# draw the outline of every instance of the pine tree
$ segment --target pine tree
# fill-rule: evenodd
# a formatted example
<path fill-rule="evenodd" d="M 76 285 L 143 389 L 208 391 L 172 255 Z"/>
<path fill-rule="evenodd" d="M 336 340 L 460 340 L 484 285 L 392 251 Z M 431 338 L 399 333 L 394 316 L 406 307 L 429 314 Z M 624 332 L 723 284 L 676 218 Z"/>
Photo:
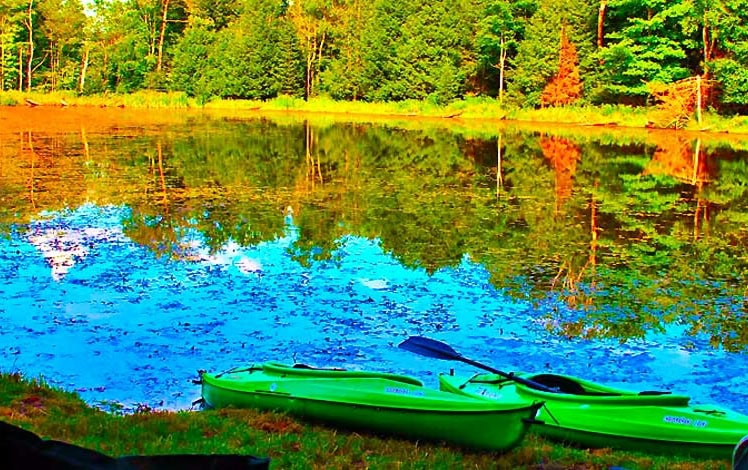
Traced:
<path fill-rule="evenodd" d="M 570 42 L 562 26 L 561 35 L 559 57 L 559 66 L 558 71 L 550 83 L 547 84 L 541 95 L 541 104 L 544 106 L 560 106 L 572 104 L 578 100 L 582 94 L 582 84 L 579 73 L 577 52 L 574 44 Z"/>

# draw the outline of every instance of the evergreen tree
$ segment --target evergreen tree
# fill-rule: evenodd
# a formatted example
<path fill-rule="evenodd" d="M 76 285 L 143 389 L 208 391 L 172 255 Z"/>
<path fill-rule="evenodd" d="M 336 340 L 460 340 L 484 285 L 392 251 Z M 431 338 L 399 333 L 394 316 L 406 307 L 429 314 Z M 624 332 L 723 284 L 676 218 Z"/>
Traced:
<path fill-rule="evenodd" d="M 361 90 L 365 99 L 371 101 L 382 101 L 402 99 L 407 99 L 407 93 L 398 79 L 401 75 L 403 66 L 397 52 L 397 46 L 403 35 L 403 26 L 405 19 L 414 12 L 413 1 L 385 0 L 375 0 L 374 9 L 371 20 L 367 23 L 362 36 L 364 54 L 360 85 Z"/>
<path fill-rule="evenodd" d="M 173 49 L 173 57 L 170 78 L 170 89 L 178 91 L 185 91 L 188 95 L 199 97 L 203 102 L 211 97 L 211 88 L 209 84 L 209 71 L 217 66 L 213 57 L 213 51 L 216 40 L 216 34 L 208 29 L 208 22 L 196 21 L 185 31 L 183 36 Z"/>
<path fill-rule="evenodd" d="M 572 104 L 578 100 L 582 94 L 582 85 L 577 64 L 577 55 L 575 45 L 569 41 L 563 27 L 561 35 L 558 71 L 556 75 L 543 91 L 541 97 L 541 101 L 542 105 L 560 106 Z"/>
<path fill-rule="evenodd" d="M 376 3 L 374 17 L 366 36 L 367 47 L 366 66 L 364 73 L 368 98 L 378 100 L 428 99 L 441 103 L 463 96 L 468 80 L 477 74 L 477 63 L 474 43 L 476 18 L 470 1 L 453 0 L 426 4 L 409 1 L 396 3 L 389 0 L 381 0 Z"/>
<path fill-rule="evenodd" d="M 712 5 L 707 17 L 709 28 L 713 31 L 712 35 L 715 39 L 716 54 L 707 56 L 710 60 L 706 65 L 712 72 L 712 76 L 718 84 L 720 92 L 719 97 L 726 110 L 732 112 L 748 112 L 748 0 L 721 0 Z"/>
<path fill-rule="evenodd" d="M 278 91 L 280 94 L 298 97 L 304 97 L 304 67 L 303 58 L 297 37 L 293 25 L 284 18 L 278 25 L 277 35 L 278 57 L 277 66 L 274 70 L 273 75 L 278 83 Z"/>
<path fill-rule="evenodd" d="M 668 84 L 690 76 L 689 59 L 699 49 L 692 33 L 689 35 L 684 33 L 683 25 L 687 20 L 687 9 L 683 9 L 683 0 L 674 0 L 666 3 L 659 0 L 618 0 L 610 4 L 609 17 L 612 21 L 622 23 L 621 27 L 607 36 L 610 45 L 601 50 L 601 58 L 603 62 L 603 94 L 600 98 L 604 101 L 625 102 L 644 104 L 649 93 L 646 83 L 653 82 Z"/>
<path fill-rule="evenodd" d="M 539 8 L 530 19 L 525 32 L 525 38 L 519 45 L 517 54 L 512 63 L 514 70 L 509 76 L 511 81 L 509 89 L 516 100 L 529 105 L 539 105 L 542 91 L 550 80 L 558 72 L 560 33 L 563 27 L 578 53 L 580 74 L 583 78 L 595 68 L 595 43 L 597 12 L 597 3 L 590 0 L 547 0 L 539 3 Z"/>

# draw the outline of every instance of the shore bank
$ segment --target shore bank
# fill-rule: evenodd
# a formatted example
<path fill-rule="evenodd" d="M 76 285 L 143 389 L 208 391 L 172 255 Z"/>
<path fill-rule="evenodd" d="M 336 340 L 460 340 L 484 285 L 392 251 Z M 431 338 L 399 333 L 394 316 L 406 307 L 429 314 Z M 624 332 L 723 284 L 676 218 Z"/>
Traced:
<path fill-rule="evenodd" d="M 46 439 L 57 439 L 112 456 L 172 454 L 182 453 L 205 454 L 215 453 L 266 456 L 271 457 L 271 468 L 296 469 L 359 468 L 521 468 L 542 470 L 579 469 L 588 470 L 618 468 L 630 470 L 645 469 L 698 470 L 731 468 L 729 461 L 697 460 L 612 451 L 608 449 L 586 450 L 557 445 L 533 436 L 527 437 L 519 447 L 507 453 L 476 452 L 438 444 L 412 441 L 342 430 L 303 422 L 279 413 L 266 413 L 249 410 L 215 410 L 168 412 L 142 408 L 131 414 L 100 410 L 89 406 L 76 394 L 52 387 L 37 379 L 28 379 L 16 372 L 0 373 L 0 419 L 33 432 Z"/>
<path fill-rule="evenodd" d="M 385 103 L 343 102 L 321 97 L 306 100 L 290 97 L 281 97 L 266 101 L 236 100 L 215 100 L 202 103 L 181 93 L 165 93 L 144 91 L 125 95 L 77 96 L 71 93 L 28 93 L 7 91 L 0 93 L 0 106 L 19 108 L 68 108 L 83 107 L 89 110 L 112 108 L 124 110 L 198 110 L 225 114 L 240 113 L 310 113 L 344 117 L 351 120 L 401 120 L 424 119 L 446 122 L 453 121 L 502 122 L 523 123 L 533 126 L 575 126 L 613 128 L 658 129 L 657 122 L 661 120 L 661 111 L 655 107 L 640 108 L 627 106 L 580 106 L 535 109 L 508 107 L 491 98 L 470 98 L 442 105 L 419 101 L 408 101 Z M 748 134 L 748 116 L 722 116 L 711 113 L 704 113 L 699 123 L 694 116 L 679 131 L 727 134 Z"/>

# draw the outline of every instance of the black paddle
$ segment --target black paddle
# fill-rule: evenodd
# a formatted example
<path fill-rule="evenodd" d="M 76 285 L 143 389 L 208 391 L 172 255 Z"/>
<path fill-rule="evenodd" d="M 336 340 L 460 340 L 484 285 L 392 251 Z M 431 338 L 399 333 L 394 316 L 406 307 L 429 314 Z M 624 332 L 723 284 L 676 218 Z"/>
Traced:
<path fill-rule="evenodd" d="M 516 382 L 541 391 L 553 393 L 558 393 L 558 391 L 539 383 L 517 376 L 512 373 L 508 373 L 498 370 L 465 357 L 457 352 L 447 344 L 428 338 L 416 336 L 412 336 L 407 339 L 398 345 L 400 348 L 425 356 L 445 360 L 457 360 L 501 376 Z"/>

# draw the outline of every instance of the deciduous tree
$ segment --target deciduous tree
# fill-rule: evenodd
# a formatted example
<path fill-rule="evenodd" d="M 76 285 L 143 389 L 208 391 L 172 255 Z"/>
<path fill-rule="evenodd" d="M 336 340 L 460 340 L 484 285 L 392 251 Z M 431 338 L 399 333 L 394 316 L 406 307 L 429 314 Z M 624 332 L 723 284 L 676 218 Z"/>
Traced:
<path fill-rule="evenodd" d="M 55 91 L 61 86 L 68 89 L 74 89 L 78 81 L 80 49 L 84 42 L 85 24 L 87 20 L 84 13 L 82 4 L 76 0 L 40 0 L 39 5 L 39 11 L 41 18 L 39 30 L 46 40 L 47 44 L 46 56 L 49 60 L 47 85 L 51 91 Z"/>
<path fill-rule="evenodd" d="M 25 0 L 0 0 L 0 91 L 13 88 L 19 88 L 22 78 L 21 61 L 19 56 L 23 49 L 23 42 L 20 36 L 23 26 L 22 19 L 25 13 L 25 8 L 26 4 Z"/>

